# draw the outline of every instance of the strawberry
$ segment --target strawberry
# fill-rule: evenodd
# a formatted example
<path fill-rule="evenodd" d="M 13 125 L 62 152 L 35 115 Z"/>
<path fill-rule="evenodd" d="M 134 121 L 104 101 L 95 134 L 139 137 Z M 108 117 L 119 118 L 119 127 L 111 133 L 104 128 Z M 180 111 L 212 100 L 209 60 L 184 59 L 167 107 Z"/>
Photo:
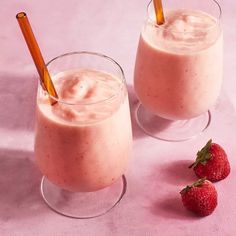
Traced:
<path fill-rule="evenodd" d="M 229 175 L 230 171 L 230 165 L 226 153 L 221 146 L 215 143 L 212 143 L 212 140 L 209 140 L 205 146 L 197 153 L 197 157 L 195 161 L 192 165 L 189 166 L 189 168 L 193 168 L 194 171 L 197 176 L 201 178 L 205 177 L 209 180 L 213 182 L 215 182 L 221 180 L 225 178 Z"/>
<path fill-rule="evenodd" d="M 180 192 L 183 204 L 187 209 L 191 211 L 200 216 L 206 216 L 211 214 L 215 209 L 217 205 L 217 192 L 213 184 L 209 181 L 204 178 L 203 178 L 190 185 L 187 186 Z"/>

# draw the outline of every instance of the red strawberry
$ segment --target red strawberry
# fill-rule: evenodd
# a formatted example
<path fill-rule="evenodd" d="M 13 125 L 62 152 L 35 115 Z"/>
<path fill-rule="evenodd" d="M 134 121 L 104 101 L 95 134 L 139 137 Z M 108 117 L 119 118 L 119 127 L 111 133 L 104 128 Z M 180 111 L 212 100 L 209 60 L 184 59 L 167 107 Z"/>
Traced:
<path fill-rule="evenodd" d="M 194 167 L 193 168 L 196 175 L 201 178 L 205 177 L 209 180 L 213 182 L 215 182 L 221 180 L 225 178 L 229 175 L 230 171 L 230 165 L 228 160 L 227 155 L 221 146 L 215 143 L 212 143 L 212 140 L 209 140 L 205 146 L 200 150 L 202 151 L 198 151 L 196 160 L 193 164 L 188 167 L 190 168 Z"/>
<path fill-rule="evenodd" d="M 195 213 L 200 216 L 205 216 L 209 215 L 213 212 L 217 205 L 217 192 L 213 184 L 209 181 L 204 178 L 200 179 L 196 182 L 189 186 L 187 186 L 180 192 L 182 199 L 183 205 L 189 210 Z"/>

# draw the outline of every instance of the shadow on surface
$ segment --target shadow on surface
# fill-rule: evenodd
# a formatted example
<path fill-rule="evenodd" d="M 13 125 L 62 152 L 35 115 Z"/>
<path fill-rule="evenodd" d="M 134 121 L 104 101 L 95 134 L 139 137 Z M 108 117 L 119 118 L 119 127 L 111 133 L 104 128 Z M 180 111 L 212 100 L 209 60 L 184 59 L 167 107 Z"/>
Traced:
<path fill-rule="evenodd" d="M 33 153 L 17 150 L 17 151 L 2 149 L 0 151 L 0 192 L 1 190 L 0 199 L 0 220 L 5 222 L 10 220 L 28 217 L 32 217 L 41 213 L 45 210 L 46 206 L 45 206 L 40 194 L 40 187 L 41 175 L 37 167 L 33 162 Z"/>
<path fill-rule="evenodd" d="M 188 168 L 189 165 L 193 162 L 189 160 L 170 160 L 170 161 L 162 163 L 158 163 L 157 165 L 153 165 L 149 173 L 148 179 L 151 183 L 155 183 L 156 188 L 162 187 L 162 185 L 171 185 L 175 187 L 180 188 L 179 191 L 184 187 L 187 185 L 192 183 L 198 179 L 195 174 L 193 170 Z M 166 158 L 162 157 L 163 161 L 168 158 L 167 155 Z"/>
<path fill-rule="evenodd" d="M 1 90 L 0 99 L 0 127 L 6 129 L 10 129 L 14 130 L 18 129 L 27 130 L 34 130 L 34 120 L 35 108 L 37 85 L 37 78 L 33 78 L 33 76 L 29 75 L 24 75 L 18 76 L 14 74 L 0 74 L 0 92 Z"/>
<path fill-rule="evenodd" d="M 174 160 L 176 161 L 171 161 L 161 166 L 161 170 L 163 178 L 166 182 L 172 184 L 176 186 L 184 187 L 187 185 L 192 183 L 197 180 L 197 178 L 193 170 L 188 168 L 194 161 L 186 160 Z"/>
<path fill-rule="evenodd" d="M 180 194 L 177 191 L 177 193 L 170 195 L 169 195 L 161 201 L 155 202 L 151 205 L 151 213 L 157 216 L 159 216 L 165 218 L 179 219 L 183 220 L 196 219 L 196 220 L 200 218 L 191 212 L 185 209 L 182 203 Z"/>
<path fill-rule="evenodd" d="M 192 183 L 196 181 L 197 179 L 193 170 L 187 167 L 193 162 L 190 160 L 176 160 L 163 163 L 153 167 L 148 178 L 149 183 L 155 183 L 151 185 L 152 191 L 151 204 L 149 205 L 149 209 L 152 214 L 158 217 L 165 218 L 169 218 L 187 220 L 191 218 L 199 219 L 196 215 L 188 211 L 184 208 L 181 200 L 181 196 L 179 192 L 187 185 Z"/>

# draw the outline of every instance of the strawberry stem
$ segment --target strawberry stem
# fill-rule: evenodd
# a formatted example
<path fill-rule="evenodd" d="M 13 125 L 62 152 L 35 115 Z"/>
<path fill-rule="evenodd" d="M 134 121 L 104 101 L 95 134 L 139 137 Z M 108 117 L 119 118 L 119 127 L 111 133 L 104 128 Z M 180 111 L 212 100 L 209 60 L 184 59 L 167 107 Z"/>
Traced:
<path fill-rule="evenodd" d="M 199 179 L 190 186 L 193 187 L 199 187 L 200 186 L 205 182 L 206 178 L 206 177 Z"/>
<path fill-rule="evenodd" d="M 199 187 L 203 185 L 206 180 L 206 177 L 202 178 L 197 180 L 197 181 L 190 185 L 188 185 L 180 191 L 180 194 L 183 194 L 187 192 L 192 188 L 195 187 Z"/>
<path fill-rule="evenodd" d="M 212 142 L 212 139 L 210 139 L 207 143 L 201 150 L 197 152 L 197 157 L 194 163 L 193 163 L 187 168 L 192 168 L 196 167 L 200 162 L 204 166 L 211 157 L 209 150 L 211 146 Z"/>

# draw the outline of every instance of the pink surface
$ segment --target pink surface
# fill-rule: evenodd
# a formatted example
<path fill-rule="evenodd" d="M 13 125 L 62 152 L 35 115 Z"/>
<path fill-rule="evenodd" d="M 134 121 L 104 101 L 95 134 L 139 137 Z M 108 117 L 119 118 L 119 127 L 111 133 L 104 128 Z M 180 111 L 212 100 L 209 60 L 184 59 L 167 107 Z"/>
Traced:
<path fill-rule="evenodd" d="M 107 215 L 91 220 L 78 220 L 65 218 L 52 212 L 44 203 L 39 194 L 39 186 L 41 175 L 34 163 L 33 145 L 34 139 L 34 113 L 37 78 L 36 71 L 28 52 L 15 18 L 17 12 L 23 10 L 27 12 L 46 60 L 68 51 L 86 50 L 102 52 L 112 57 L 122 65 L 126 75 L 130 93 L 132 114 L 136 107 L 137 101 L 132 88 L 132 80 L 135 56 L 140 31 L 145 15 L 146 0 L 132 0 L 128 1 L 120 0 L 107 1 L 103 0 L 69 0 L 33 1 L 1 0 L 0 19 L 1 24 L 0 39 L 0 190 L 0 235 L 86 235 L 123 235 L 145 236 L 154 235 L 168 236 L 175 235 L 207 235 L 232 236 L 236 234 L 236 192 L 234 191 L 236 182 L 235 170 L 236 158 L 235 136 L 236 126 L 236 115 L 235 72 L 236 34 L 235 1 L 221 1 L 224 16 L 223 23 L 225 40 L 224 61 L 224 86 L 219 100 L 212 110 L 212 123 L 208 130 L 196 138 L 187 142 L 173 143 L 159 141 L 145 135 L 138 127 L 133 118 L 134 143 L 133 148 L 133 159 L 127 174 L 128 182 L 128 191 L 120 205 Z M 179 192 L 183 186 L 195 180 L 195 176 L 186 167 L 195 157 L 195 152 L 210 138 L 225 147 L 230 159 L 232 170 L 230 176 L 225 180 L 215 184 L 219 194 L 219 204 L 213 215 L 203 218 L 198 218 L 183 209 L 179 196 Z"/>

